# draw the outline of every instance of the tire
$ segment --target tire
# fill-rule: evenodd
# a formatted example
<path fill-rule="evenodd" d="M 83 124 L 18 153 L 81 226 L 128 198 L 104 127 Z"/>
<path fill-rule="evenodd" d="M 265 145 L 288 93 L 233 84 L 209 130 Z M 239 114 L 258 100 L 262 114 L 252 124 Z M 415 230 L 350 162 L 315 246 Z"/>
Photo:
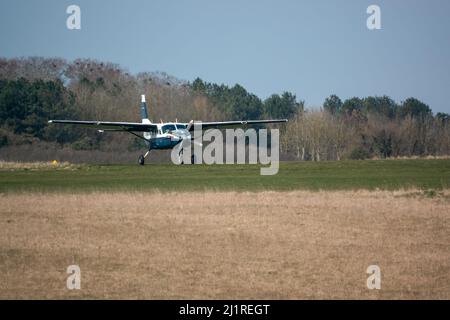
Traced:
<path fill-rule="evenodd" d="M 144 165 L 145 163 L 145 159 L 143 155 L 140 155 L 138 161 L 139 165 Z"/>
<path fill-rule="evenodd" d="M 178 155 L 178 165 L 182 165 L 184 164 L 183 157 L 183 153 L 181 150 Z"/>

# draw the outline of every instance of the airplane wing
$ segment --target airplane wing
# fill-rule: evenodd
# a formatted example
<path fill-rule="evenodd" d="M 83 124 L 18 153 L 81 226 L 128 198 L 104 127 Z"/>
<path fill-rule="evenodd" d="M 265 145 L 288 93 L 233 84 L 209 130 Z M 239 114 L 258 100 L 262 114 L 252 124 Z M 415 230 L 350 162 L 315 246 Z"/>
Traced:
<path fill-rule="evenodd" d="M 210 122 L 199 122 L 189 123 L 188 126 L 189 131 L 193 131 L 196 123 L 201 124 L 203 130 L 214 128 L 220 129 L 222 128 L 239 126 L 248 125 L 266 124 L 271 123 L 284 123 L 289 121 L 286 119 L 276 119 L 274 120 L 250 120 L 232 121 Z"/>
<path fill-rule="evenodd" d="M 88 121 L 66 120 L 49 120 L 48 123 L 54 123 L 76 125 L 90 127 L 100 130 L 112 131 L 145 132 L 157 131 L 157 126 L 154 124 L 148 124 L 129 122 L 119 122 L 97 121 Z"/>

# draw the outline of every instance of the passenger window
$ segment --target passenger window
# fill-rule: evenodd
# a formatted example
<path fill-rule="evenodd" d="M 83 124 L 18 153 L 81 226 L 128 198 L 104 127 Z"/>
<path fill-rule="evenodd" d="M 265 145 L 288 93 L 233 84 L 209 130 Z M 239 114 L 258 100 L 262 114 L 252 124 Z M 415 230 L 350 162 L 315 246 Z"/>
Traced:
<path fill-rule="evenodd" d="M 164 133 L 168 133 L 167 132 L 176 130 L 176 129 L 175 125 L 164 125 L 162 128 L 162 132 Z"/>

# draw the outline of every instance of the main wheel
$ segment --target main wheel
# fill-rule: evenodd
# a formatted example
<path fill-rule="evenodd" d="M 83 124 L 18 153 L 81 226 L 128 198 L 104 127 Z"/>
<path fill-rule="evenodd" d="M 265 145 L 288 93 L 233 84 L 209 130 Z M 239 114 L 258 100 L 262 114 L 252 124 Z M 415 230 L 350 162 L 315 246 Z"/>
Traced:
<path fill-rule="evenodd" d="M 181 150 L 178 155 L 178 164 L 180 165 L 184 165 L 184 163 L 183 150 Z"/>
<path fill-rule="evenodd" d="M 139 165 L 144 165 L 145 161 L 145 159 L 143 155 L 140 155 L 138 161 Z"/>

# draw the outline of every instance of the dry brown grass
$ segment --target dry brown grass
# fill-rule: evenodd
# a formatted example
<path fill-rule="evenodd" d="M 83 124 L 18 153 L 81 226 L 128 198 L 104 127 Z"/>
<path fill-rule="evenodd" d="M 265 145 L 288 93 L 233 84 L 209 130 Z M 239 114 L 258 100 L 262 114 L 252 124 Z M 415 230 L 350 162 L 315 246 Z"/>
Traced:
<path fill-rule="evenodd" d="M 450 299 L 450 203 L 448 194 L 434 198 L 404 196 L 403 192 L 315 192 L 299 191 L 290 193 L 274 192 L 248 193 L 154 193 L 34 194 L 0 194 L 0 298 L 116 298 L 175 299 L 184 298 L 263 299 L 359 298 L 380 299 L 431 298 Z M 382 273 L 382 290 L 367 290 L 365 269 L 372 264 L 380 265 Z M 66 267 L 72 264 L 80 265 L 82 275 L 81 290 L 66 290 Z"/>
<path fill-rule="evenodd" d="M 4 161 L 0 161 L 0 170 L 32 170 L 53 169 L 72 169 L 81 167 L 81 165 L 77 165 L 66 162 L 60 162 L 55 160 L 48 162 L 18 162 Z"/>

